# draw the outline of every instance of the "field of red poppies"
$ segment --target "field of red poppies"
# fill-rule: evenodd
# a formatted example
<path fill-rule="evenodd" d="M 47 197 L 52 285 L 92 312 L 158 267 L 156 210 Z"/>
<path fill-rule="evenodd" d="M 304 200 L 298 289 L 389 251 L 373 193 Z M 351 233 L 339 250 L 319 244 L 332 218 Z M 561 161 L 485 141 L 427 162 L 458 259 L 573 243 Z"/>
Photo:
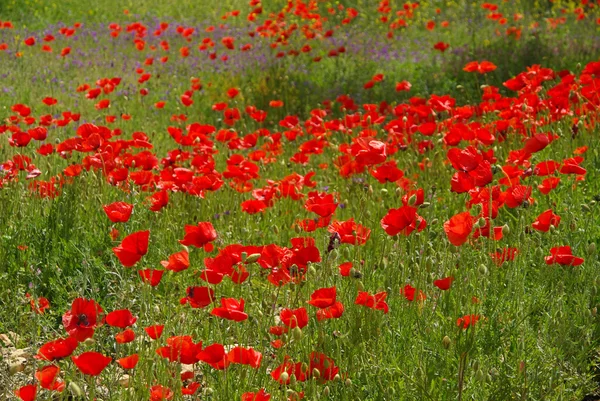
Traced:
<path fill-rule="evenodd" d="M 600 266 L 597 248 L 600 244 L 600 0 L 495 2 L 360 0 L 262 0 L 182 1 L 175 5 L 151 1 L 51 2 L 30 0 L 0 4 L 0 375 L 0 400 L 214 400 L 271 401 L 288 400 L 600 400 Z"/>

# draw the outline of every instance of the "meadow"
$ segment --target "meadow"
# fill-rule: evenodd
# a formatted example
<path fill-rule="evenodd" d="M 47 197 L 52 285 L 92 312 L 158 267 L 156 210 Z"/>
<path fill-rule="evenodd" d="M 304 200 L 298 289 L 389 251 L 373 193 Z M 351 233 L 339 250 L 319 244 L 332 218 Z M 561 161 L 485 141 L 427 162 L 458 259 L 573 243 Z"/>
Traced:
<path fill-rule="evenodd" d="M 363 0 L 77 1 L 7 0 L 0 5 L 0 400 L 214 400 L 271 401 L 288 400 L 600 400 L 600 265 L 598 255 L 600 243 L 600 1 L 498 1 L 492 2 Z"/>

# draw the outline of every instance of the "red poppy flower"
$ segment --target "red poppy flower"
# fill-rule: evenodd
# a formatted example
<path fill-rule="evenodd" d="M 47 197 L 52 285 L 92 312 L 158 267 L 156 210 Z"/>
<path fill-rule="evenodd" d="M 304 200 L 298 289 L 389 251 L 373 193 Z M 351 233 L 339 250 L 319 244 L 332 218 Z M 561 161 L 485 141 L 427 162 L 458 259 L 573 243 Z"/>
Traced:
<path fill-rule="evenodd" d="M 190 225 L 185 225 L 185 235 L 184 239 L 179 241 L 182 245 L 191 246 L 201 248 L 213 241 L 217 238 L 217 234 L 211 222 L 199 222 L 196 226 Z"/>
<path fill-rule="evenodd" d="M 560 216 L 556 215 L 552 210 L 553 209 L 548 209 L 540 214 L 537 218 L 532 224 L 532 228 L 539 231 L 544 232 L 548 232 L 551 226 L 557 227 L 561 220 Z"/>
<path fill-rule="evenodd" d="M 323 218 L 333 215 L 338 205 L 335 201 L 333 194 L 321 193 L 314 191 L 308 193 L 308 198 L 304 206 L 309 212 L 313 212 Z"/>
<path fill-rule="evenodd" d="M 328 288 L 322 288 L 314 291 L 311 295 L 311 299 L 308 303 L 313 306 L 318 307 L 316 308 L 322 309 L 326 308 L 335 304 L 336 300 L 336 287 L 332 287 Z"/>
<path fill-rule="evenodd" d="M 349 277 L 350 275 L 351 270 L 353 266 L 352 262 L 344 262 L 346 263 L 342 263 L 339 267 L 340 275 L 341 275 L 345 277 Z"/>
<path fill-rule="evenodd" d="M 453 277 L 445 277 L 447 278 L 439 279 L 434 281 L 434 285 L 443 291 L 449 290 L 451 286 L 454 279 Z"/>
<path fill-rule="evenodd" d="M 215 299 L 214 294 L 214 290 L 208 287 L 202 286 L 195 286 L 191 287 L 188 287 L 186 291 L 187 296 L 179 301 L 182 304 L 189 303 L 192 308 L 203 308 L 211 304 Z"/>
<path fill-rule="evenodd" d="M 426 221 L 416 213 L 417 209 L 411 206 L 403 206 L 397 209 L 390 209 L 380 222 L 381 226 L 389 236 L 400 234 L 407 236 L 415 230 L 422 231 L 426 226 Z"/>
<path fill-rule="evenodd" d="M 340 243 L 346 243 L 354 245 L 364 245 L 369 238 L 371 233 L 370 229 L 355 222 L 353 218 L 346 221 L 335 221 L 329 225 L 328 232 L 333 233 L 337 233 L 340 237 Z"/>
<path fill-rule="evenodd" d="M 83 374 L 87 375 L 96 376 L 100 374 L 112 360 L 112 357 L 107 357 L 97 352 L 86 352 L 76 357 L 72 356 L 71 358 L 77 367 Z"/>
<path fill-rule="evenodd" d="M 99 314 L 103 313 L 102 307 L 93 300 L 89 300 L 82 298 L 78 298 L 73 301 L 70 311 L 69 309 L 62 317 L 63 326 L 70 336 L 75 338 L 80 342 L 93 336 L 95 328 L 101 321 L 98 320 Z"/>
<path fill-rule="evenodd" d="M 241 203 L 241 210 L 249 214 L 256 214 L 261 212 L 267 208 L 267 204 L 265 202 L 261 200 L 251 199 L 252 200 L 247 200 Z"/>
<path fill-rule="evenodd" d="M 338 318 L 342 316 L 344 311 L 344 307 L 341 302 L 337 301 L 332 305 L 322 309 L 317 310 L 316 315 L 318 322 L 326 319 L 331 319 Z"/>
<path fill-rule="evenodd" d="M 202 350 L 202 342 L 194 343 L 191 336 L 175 336 L 167 339 L 167 346 L 160 347 L 156 351 L 156 353 L 172 362 L 177 362 L 185 364 L 192 364 L 198 362 L 196 355 Z"/>
<path fill-rule="evenodd" d="M 150 401 L 155 401 L 170 400 L 174 397 L 174 392 L 169 388 L 161 385 L 155 385 L 150 388 Z"/>
<path fill-rule="evenodd" d="M 120 261 L 125 267 L 132 267 L 147 253 L 150 231 L 146 230 L 133 233 L 124 238 L 120 245 L 117 247 L 113 248 L 113 251 Z"/>
<path fill-rule="evenodd" d="M 37 385 L 31 384 L 33 385 L 27 385 L 22 387 L 15 391 L 15 395 L 21 399 L 23 401 L 35 401 L 37 393 Z"/>
<path fill-rule="evenodd" d="M 230 363 L 228 359 L 223 345 L 221 344 L 215 343 L 201 350 L 197 355 L 197 359 L 208 364 L 214 368 L 220 370 L 225 369 Z"/>
<path fill-rule="evenodd" d="M 35 358 L 42 360 L 52 361 L 70 356 L 78 346 L 78 340 L 72 337 L 69 337 L 65 339 L 60 339 L 48 342 L 41 346 Z"/>
<path fill-rule="evenodd" d="M 103 208 L 108 218 L 114 223 L 123 222 L 127 222 L 129 219 L 133 210 L 133 205 L 129 204 L 125 202 L 116 202 L 111 204 L 103 206 Z"/>
<path fill-rule="evenodd" d="M 504 262 L 509 261 L 513 261 L 516 256 L 519 253 L 517 248 L 504 248 L 491 254 L 492 259 L 495 263 L 497 266 L 501 266 Z"/>
<path fill-rule="evenodd" d="M 557 264 L 569 266 L 578 266 L 584 263 L 584 258 L 574 256 L 570 246 L 561 246 L 559 247 L 555 247 L 550 250 L 551 255 L 545 257 L 545 263 L 549 265 L 553 264 Z"/>
<path fill-rule="evenodd" d="M 131 369 L 135 368 L 139 360 L 139 356 L 138 354 L 134 354 L 129 356 L 118 359 L 117 362 L 123 369 Z"/>
<path fill-rule="evenodd" d="M 387 296 L 387 292 L 382 292 L 372 295 L 367 292 L 360 291 L 355 301 L 355 304 L 364 306 L 373 309 L 378 310 L 382 310 L 386 315 L 389 311 L 389 307 L 385 300 Z"/>
<path fill-rule="evenodd" d="M 401 81 L 396 84 L 395 90 L 399 92 L 402 91 L 408 91 L 410 90 L 412 86 L 410 82 L 406 81 Z"/>
<path fill-rule="evenodd" d="M 36 42 L 34 37 L 29 37 L 24 40 L 25 45 L 30 46 L 31 46 L 35 45 L 35 41 Z"/>
<path fill-rule="evenodd" d="M 124 344 L 132 342 L 135 338 L 135 334 L 133 330 L 129 329 L 115 335 L 115 341 L 120 344 Z"/>
<path fill-rule="evenodd" d="M 483 61 L 480 63 L 476 61 L 471 62 L 467 63 L 463 70 L 467 72 L 477 72 L 480 74 L 485 74 L 492 71 L 496 70 L 497 66 L 492 63 L 488 61 Z"/>
<path fill-rule="evenodd" d="M 463 327 L 461 328 L 465 330 L 472 326 L 473 326 L 477 323 L 481 316 L 474 314 L 470 315 L 466 315 L 462 317 L 458 318 L 456 323 L 458 327 Z"/>
<path fill-rule="evenodd" d="M 288 327 L 294 329 L 292 328 L 298 327 L 301 329 L 308 325 L 308 315 L 306 309 L 303 307 L 294 310 L 288 309 L 283 309 L 280 313 L 280 318 L 282 323 Z"/>
<path fill-rule="evenodd" d="M 505 205 L 510 208 L 515 208 L 521 205 L 526 201 L 531 202 L 532 200 L 530 197 L 532 190 L 531 186 L 517 185 L 509 187 L 506 191 Z"/>
<path fill-rule="evenodd" d="M 271 395 L 267 393 L 264 389 L 260 389 L 257 393 L 251 392 L 247 392 L 242 395 L 241 400 L 244 401 L 270 401 Z"/>
<path fill-rule="evenodd" d="M 262 357 L 261 353 L 251 348 L 246 348 L 238 346 L 231 349 L 227 354 L 227 360 L 231 363 L 247 365 L 255 369 L 259 368 L 261 363 Z"/>
<path fill-rule="evenodd" d="M 239 322 L 247 319 L 248 315 L 244 311 L 244 299 L 237 300 L 233 298 L 221 298 L 221 307 L 217 307 L 212 309 L 211 314 L 222 318 Z"/>
<path fill-rule="evenodd" d="M 189 258 L 189 253 L 184 250 L 173 254 L 169 256 L 168 261 L 161 261 L 161 265 L 168 270 L 175 272 L 180 272 L 187 269 L 190 265 Z"/>
<path fill-rule="evenodd" d="M 41 387 L 48 390 L 62 392 L 65 387 L 65 383 L 61 381 L 57 380 L 57 376 L 60 371 L 60 368 L 54 365 L 48 365 L 36 371 L 35 376 L 39 383 Z"/>
<path fill-rule="evenodd" d="M 123 310 L 118 310 L 111 312 L 106 315 L 106 323 L 111 326 L 121 328 L 125 328 L 133 325 L 137 320 L 128 309 L 121 309 Z"/>
<path fill-rule="evenodd" d="M 454 216 L 449 220 L 444 223 L 444 230 L 450 242 L 455 246 L 459 246 L 465 243 L 470 235 L 473 228 L 473 219 L 469 212 L 464 212 Z"/>
<path fill-rule="evenodd" d="M 560 182 L 560 178 L 558 177 L 550 177 L 544 180 L 543 179 L 542 184 L 538 185 L 538 189 L 539 189 L 541 193 L 546 195 L 550 193 L 551 191 L 557 187 Z"/>
<path fill-rule="evenodd" d="M 156 212 L 160 211 L 163 208 L 168 204 L 169 199 L 169 195 L 167 191 L 166 190 L 162 190 L 155 193 L 151 196 L 149 197 L 151 204 L 150 210 Z"/>
<path fill-rule="evenodd" d="M 164 329 L 164 325 L 154 325 L 144 328 L 144 329 L 148 335 L 151 339 L 156 340 L 161 337 L 162 333 Z"/>
<path fill-rule="evenodd" d="M 138 270 L 138 273 L 144 283 L 148 284 L 153 287 L 157 286 L 160 282 L 163 276 L 165 270 L 151 269 L 145 269 L 143 270 Z"/>
<path fill-rule="evenodd" d="M 315 369 L 319 371 L 318 381 L 322 383 L 333 380 L 339 372 L 339 367 L 335 366 L 335 361 L 331 358 L 327 357 L 324 353 L 312 352 L 309 358 L 310 359 L 309 366 L 309 375 L 314 377 Z"/>
<path fill-rule="evenodd" d="M 426 299 L 426 295 L 423 291 L 419 290 L 417 296 L 417 289 L 409 284 L 400 289 L 400 294 L 404 296 L 407 300 L 412 302 L 416 299 L 418 301 L 423 301 Z"/>

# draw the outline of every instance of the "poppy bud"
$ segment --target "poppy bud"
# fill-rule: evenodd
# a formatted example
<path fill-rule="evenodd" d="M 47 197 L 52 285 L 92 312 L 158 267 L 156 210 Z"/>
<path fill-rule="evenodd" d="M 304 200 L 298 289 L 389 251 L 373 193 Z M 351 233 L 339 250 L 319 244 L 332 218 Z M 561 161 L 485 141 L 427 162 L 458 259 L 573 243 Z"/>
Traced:
<path fill-rule="evenodd" d="M 350 385 L 351 387 L 352 383 L 351 379 L 347 378 L 345 381 L 345 385 L 349 387 Z"/>
<path fill-rule="evenodd" d="M 296 225 L 294 225 L 294 231 L 298 234 L 300 234 L 302 232 L 302 228 L 300 226 Z"/>
<path fill-rule="evenodd" d="M 297 379 L 295 374 L 291 374 L 290 377 L 290 386 L 295 386 L 297 382 Z"/>
<path fill-rule="evenodd" d="M 246 263 L 249 264 L 255 263 L 260 257 L 262 255 L 259 253 L 255 253 L 250 255 L 246 258 Z"/>
<path fill-rule="evenodd" d="M 245 251 L 241 253 L 241 258 L 242 262 L 246 262 L 247 254 Z"/>
<path fill-rule="evenodd" d="M 485 218 L 481 217 L 478 221 L 479 228 L 480 227 L 484 227 L 486 226 L 486 222 Z"/>
<path fill-rule="evenodd" d="M 506 223 L 503 227 L 502 225 L 502 234 L 505 235 L 505 236 L 510 234 L 510 228 Z"/>
<path fill-rule="evenodd" d="M 479 270 L 480 274 L 484 275 L 488 273 L 488 270 L 486 266 L 482 264 L 479 266 Z"/>
<path fill-rule="evenodd" d="M 287 389 L 286 392 L 287 397 L 291 400 L 297 400 L 297 394 L 294 390 L 290 389 Z M 282 375 L 283 377 L 283 374 Z"/>
<path fill-rule="evenodd" d="M 484 382 L 486 381 L 486 376 L 484 372 L 480 369 L 478 370 L 477 370 L 475 374 L 475 378 L 477 381 Z"/>
<path fill-rule="evenodd" d="M 554 233 L 556 231 L 556 227 L 555 226 L 551 224 L 549 228 L 550 232 Z"/>
<path fill-rule="evenodd" d="M 442 341 L 442 345 L 443 345 L 445 349 L 449 349 L 450 346 L 452 342 L 450 338 L 448 336 L 444 336 L 443 340 Z"/>
<path fill-rule="evenodd" d="M 90 346 L 94 344 L 95 342 L 96 341 L 92 338 L 88 338 L 84 340 L 83 343 L 84 344 L 87 346 Z"/>
<path fill-rule="evenodd" d="M 597 202 L 593 199 L 589 202 L 590 207 L 591 206 L 594 206 Z"/>
<path fill-rule="evenodd" d="M 475 371 L 479 370 L 479 362 L 476 360 L 474 360 L 472 364 L 473 370 Z"/>
<path fill-rule="evenodd" d="M 274 234 L 278 235 L 279 233 L 279 228 L 277 226 L 273 226 L 273 230 Z"/>
<path fill-rule="evenodd" d="M 74 382 L 70 382 L 68 386 L 69 391 L 76 397 L 81 397 L 83 396 L 83 392 L 78 384 Z"/>
<path fill-rule="evenodd" d="M 339 373 L 335 375 L 333 379 L 335 381 L 340 381 L 341 379 L 341 375 L 340 377 Z"/>
<path fill-rule="evenodd" d="M 308 275 L 312 276 L 316 275 L 316 270 L 314 266 L 312 265 L 310 265 L 307 270 Z"/>
<path fill-rule="evenodd" d="M 419 207 L 420 209 L 424 209 L 429 207 L 430 206 L 430 202 L 423 202 Z"/>
<path fill-rule="evenodd" d="M 400 187 L 397 187 L 395 191 L 396 193 L 396 195 L 400 196 L 402 193 L 402 191 Z"/>
<path fill-rule="evenodd" d="M 597 248 L 595 243 L 591 242 L 593 243 L 588 244 L 587 248 L 587 252 L 590 256 L 591 255 L 595 253 L 596 253 Z"/>
<path fill-rule="evenodd" d="M 280 377 L 280 381 L 284 383 L 288 383 L 287 382 L 289 379 L 289 374 L 286 372 L 282 372 L 284 373 L 281 373 Z"/>
<path fill-rule="evenodd" d="M 208 387 L 204 389 L 204 394 L 207 395 L 211 395 L 215 392 L 214 391 L 211 387 Z M 283 374 L 282 375 L 283 377 Z"/>
<path fill-rule="evenodd" d="M 363 285 L 362 281 L 358 281 L 357 283 L 357 287 L 359 291 L 364 291 L 364 283 Z"/>
<path fill-rule="evenodd" d="M 415 206 L 413 205 L 415 204 L 417 200 L 417 196 L 414 194 L 410 196 L 408 200 L 408 204 L 411 206 Z"/>
<path fill-rule="evenodd" d="M 319 369 L 315 368 L 316 369 L 313 369 L 312 373 L 312 377 L 316 379 L 319 379 L 320 377 L 320 373 Z"/>
<path fill-rule="evenodd" d="M 388 192 L 389 191 L 385 188 L 381 188 L 380 192 L 383 194 L 387 194 Z"/>
<path fill-rule="evenodd" d="M 292 331 L 292 336 L 295 341 L 300 341 L 302 338 L 302 330 L 300 327 L 296 326 Z"/>
<path fill-rule="evenodd" d="M 323 388 L 323 394 L 325 397 L 329 397 L 330 393 L 330 390 L 328 386 L 325 386 L 324 390 Z"/>
<path fill-rule="evenodd" d="M 440 221 L 436 218 L 435 218 L 431 221 L 431 225 L 434 226 L 438 224 L 439 222 Z"/>
<path fill-rule="evenodd" d="M 456 88 L 456 89 L 461 90 L 465 88 L 461 85 L 457 85 Z"/>

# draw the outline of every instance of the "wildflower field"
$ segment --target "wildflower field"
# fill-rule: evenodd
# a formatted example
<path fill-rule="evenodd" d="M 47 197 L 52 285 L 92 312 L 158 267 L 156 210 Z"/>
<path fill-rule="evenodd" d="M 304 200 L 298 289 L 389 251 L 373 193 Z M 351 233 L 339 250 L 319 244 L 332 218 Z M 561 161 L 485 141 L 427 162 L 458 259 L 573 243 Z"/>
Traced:
<path fill-rule="evenodd" d="M 81 1 L 6 0 L 0 4 L 0 400 L 204 401 L 354 400 L 600 400 L 600 226 L 600 0 L 532 1 L 277 0 Z"/>

